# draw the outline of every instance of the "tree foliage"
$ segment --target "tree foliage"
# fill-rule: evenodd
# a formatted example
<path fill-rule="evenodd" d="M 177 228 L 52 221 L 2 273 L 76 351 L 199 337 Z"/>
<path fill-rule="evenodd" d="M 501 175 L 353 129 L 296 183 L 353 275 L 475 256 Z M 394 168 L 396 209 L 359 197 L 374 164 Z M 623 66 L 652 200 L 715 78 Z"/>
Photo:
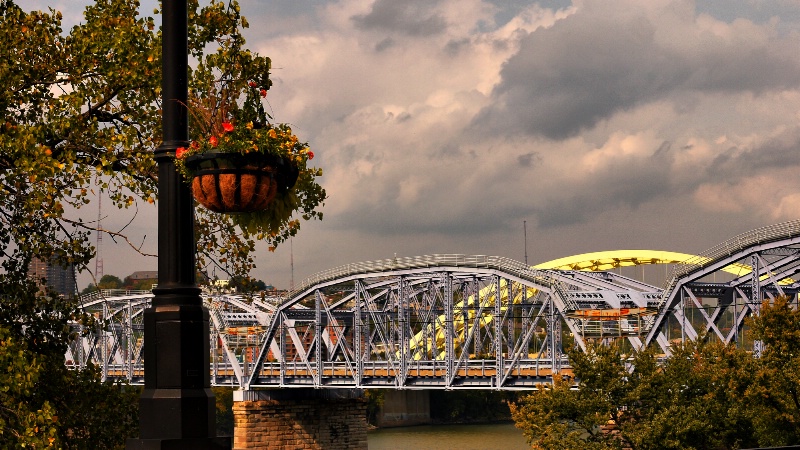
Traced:
<path fill-rule="evenodd" d="M 97 370 L 68 371 L 63 356 L 71 339 L 70 322 L 82 323 L 89 331 L 104 325 L 82 311 L 77 301 L 39 290 L 26 277 L 33 258 L 86 270 L 96 251 L 89 241 L 98 224 L 85 220 L 84 208 L 97 195 L 105 196 L 116 208 L 136 210 L 140 205 L 157 201 L 157 174 L 152 152 L 161 141 L 161 33 L 154 19 L 140 14 L 139 0 L 97 0 L 85 9 L 83 20 L 68 30 L 62 28 L 62 14 L 55 10 L 27 11 L 13 0 L 0 0 L 0 77 L 5 87 L 0 92 L 0 305 L 0 361 L 7 370 L 0 374 L 0 447 L 114 448 L 135 432 L 137 422 L 135 410 L 136 393 L 124 387 L 100 383 Z M 247 25 L 235 1 L 189 0 L 190 52 L 197 64 L 189 75 L 192 89 L 202 91 L 214 74 L 227 73 L 235 79 L 234 88 L 245 88 L 249 80 L 257 80 L 263 86 L 269 87 L 269 59 L 245 49 L 239 31 Z M 197 231 L 200 270 L 218 269 L 244 278 L 256 264 L 252 254 L 258 237 L 276 246 L 285 230 L 263 230 L 262 236 L 243 233 L 225 216 L 198 210 Z M 128 241 L 123 230 L 100 230 L 116 240 Z M 107 282 L 119 282 L 104 278 L 93 283 L 101 287 Z"/>
<path fill-rule="evenodd" d="M 749 407 L 757 406 L 759 410 L 755 415 L 754 423 L 764 444 L 771 446 L 800 444 L 800 310 L 792 306 L 788 298 L 780 297 L 775 300 L 774 304 L 764 303 L 758 316 L 751 321 L 754 338 L 763 342 L 765 348 L 757 361 L 757 369 L 747 390 L 747 397 L 752 403 Z"/>
<path fill-rule="evenodd" d="M 23 400 L 31 397 L 42 373 L 42 365 L 35 354 L 29 353 L 25 341 L 20 341 L 5 328 L 0 327 L 0 367 L 5 368 L 0 374 L 0 405 L 0 443 L 5 447 L 21 447 L 44 448 L 59 444 L 56 423 L 55 410 L 48 401 L 38 405 L 33 405 Z"/>
<path fill-rule="evenodd" d="M 118 277 L 114 275 L 107 274 L 102 276 L 97 285 L 91 284 L 81 291 L 81 294 L 86 294 L 98 290 L 115 289 L 119 289 L 123 288 L 124 284 L 122 280 Z"/>
<path fill-rule="evenodd" d="M 0 276 L 0 366 L 6 372 L 0 372 L 0 448 L 17 447 L 44 448 L 49 445 L 55 448 L 97 449 L 117 447 L 136 432 L 138 425 L 137 408 L 138 390 L 120 385 L 100 382 L 99 371 L 94 366 L 81 371 L 68 370 L 64 358 L 69 340 L 76 338 L 69 323 L 77 319 L 91 329 L 100 326 L 93 318 L 82 313 L 78 304 L 51 291 L 39 292 L 35 284 L 24 277 L 24 273 L 10 271 Z"/>
<path fill-rule="evenodd" d="M 787 298 L 780 297 L 772 304 L 765 302 L 759 315 L 749 320 L 755 338 L 764 341 L 765 349 L 760 357 L 735 346 L 705 339 L 672 345 L 672 355 L 661 363 L 652 348 L 627 356 L 618 345 L 591 344 L 585 353 L 573 348 L 568 351 L 575 378 L 557 379 L 553 386 L 533 393 L 512 406 L 512 417 L 535 449 L 733 449 L 796 444 L 800 443 L 800 410 L 798 400 L 800 357 L 800 312 L 790 306 Z"/>

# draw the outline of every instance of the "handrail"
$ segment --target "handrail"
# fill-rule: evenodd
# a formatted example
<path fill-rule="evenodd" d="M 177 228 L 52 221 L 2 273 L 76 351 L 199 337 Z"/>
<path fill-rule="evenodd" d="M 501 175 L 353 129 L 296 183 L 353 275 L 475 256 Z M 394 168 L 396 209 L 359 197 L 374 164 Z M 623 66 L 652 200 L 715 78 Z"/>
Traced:
<path fill-rule="evenodd" d="M 115 289 L 104 289 L 93 291 L 87 294 L 83 294 L 79 295 L 80 301 L 86 303 L 104 298 L 135 295 L 143 295 L 152 294 L 152 290 L 137 290 Z"/>
<path fill-rule="evenodd" d="M 433 267 L 462 267 L 495 269 L 500 270 L 549 286 L 554 282 L 544 271 L 532 268 L 519 261 L 504 257 L 480 255 L 444 254 L 435 254 L 411 257 L 403 257 L 346 264 L 314 274 L 303 281 L 300 286 L 287 293 L 283 300 L 285 302 L 313 286 L 340 278 L 354 275 Z"/>

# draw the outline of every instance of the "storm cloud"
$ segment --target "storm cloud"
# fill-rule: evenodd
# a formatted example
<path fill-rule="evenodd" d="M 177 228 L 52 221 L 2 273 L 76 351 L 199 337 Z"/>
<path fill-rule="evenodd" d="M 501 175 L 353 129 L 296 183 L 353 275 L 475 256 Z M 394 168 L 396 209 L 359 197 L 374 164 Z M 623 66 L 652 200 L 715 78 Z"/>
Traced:
<path fill-rule="evenodd" d="M 646 103 L 670 98 L 674 95 L 693 95 L 746 92 L 757 94 L 766 91 L 796 88 L 800 80 L 800 64 L 790 53 L 799 43 L 796 36 L 780 37 L 774 29 L 741 19 L 731 24 L 723 23 L 706 16 L 698 16 L 689 2 L 655 2 L 586 0 L 576 12 L 547 29 L 532 31 L 521 40 L 519 51 L 506 62 L 501 72 L 502 80 L 494 90 L 492 103 L 482 111 L 477 120 L 491 125 L 504 132 L 520 132 L 555 139 L 572 137 L 621 111 L 626 111 Z"/>
<path fill-rule="evenodd" d="M 314 272 L 356 261 L 436 253 L 490 254 L 522 259 L 523 221 L 527 223 L 532 263 L 579 253 L 620 248 L 650 248 L 697 253 L 741 232 L 800 216 L 800 4 L 791 1 L 633 0 L 491 0 L 323 0 L 267 3 L 241 0 L 243 13 L 254 26 L 245 33 L 251 48 L 272 57 L 275 84 L 267 99 L 277 122 L 286 122 L 311 145 L 328 194 L 322 222 L 303 222 L 299 235 L 273 253 L 259 247 L 256 276 L 280 287 L 288 286 L 293 266 L 297 282 Z M 125 276 L 128 269 L 151 270 L 156 264 L 105 246 L 105 272 Z M 153 212 L 143 208 L 129 230 L 155 237 Z M 130 217 L 111 215 L 123 227 Z"/>
<path fill-rule="evenodd" d="M 413 36 L 428 36 L 444 32 L 446 25 L 446 21 L 436 10 L 438 1 L 426 0 L 409 0 L 405 1 L 385 0 L 377 0 L 372 6 L 368 14 L 354 16 L 352 20 L 359 29 L 397 32 Z"/>

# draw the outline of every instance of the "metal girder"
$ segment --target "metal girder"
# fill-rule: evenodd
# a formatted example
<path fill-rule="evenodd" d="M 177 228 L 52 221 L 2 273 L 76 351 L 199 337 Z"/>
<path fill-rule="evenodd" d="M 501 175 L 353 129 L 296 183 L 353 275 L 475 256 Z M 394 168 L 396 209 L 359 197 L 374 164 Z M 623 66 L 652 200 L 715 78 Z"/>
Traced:
<path fill-rule="evenodd" d="M 654 323 L 647 334 L 644 344 L 658 343 L 665 353 L 669 354 L 669 341 L 665 338 L 659 338 L 669 317 L 679 317 L 684 339 L 688 333 L 690 338 L 703 337 L 710 333 L 725 342 L 737 337 L 742 327 L 742 318 L 756 311 L 764 295 L 771 299 L 774 292 L 780 295 L 796 292 L 796 282 L 790 278 L 800 272 L 800 221 L 793 221 L 757 229 L 737 236 L 705 252 L 693 260 L 688 260 L 676 266 L 662 293 Z M 700 325 L 686 318 L 682 306 L 682 295 L 688 295 L 702 319 Z M 724 315 L 732 316 L 731 330 L 720 329 L 719 322 Z M 718 276 L 724 279 L 723 268 L 730 272 L 730 267 L 737 267 L 740 273 L 729 277 L 724 281 L 714 280 Z M 737 298 L 744 299 L 742 310 L 733 300 Z M 707 314 L 706 309 L 713 310 L 711 315 Z M 749 295 L 745 296 L 745 289 Z"/>
<path fill-rule="evenodd" d="M 552 374 L 568 367 L 561 346 L 561 328 L 565 324 L 579 344 L 584 345 L 578 320 L 570 316 L 571 309 L 583 308 L 579 294 L 588 290 L 601 295 L 588 295 L 608 307 L 619 306 L 620 302 L 647 302 L 640 292 L 629 287 L 637 283 L 615 283 L 615 278 L 534 270 L 504 258 L 439 255 L 397 261 L 391 267 L 380 261 L 371 272 L 362 263 L 357 270 L 340 272 L 340 278 L 323 277 L 316 286 L 305 286 L 292 297 L 264 302 L 228 295 L 210 295 L 205 300 L 211 316 L 212 379 L 216 385 L 234 385 L 246 388 L 275 386 L 429 388 L 455 389 L 464 388 L 519 389 L 534 387 L 551 379 Z M 102 314 L 114 323 L 104 334 L 88 335 L 70 348 L 69 357 L 77 368 L 91 361 L 102 365 L 109 378 L 124 377 L 137 384 L 141 374 L 141 342 L 136 341 L 136 323 L 150 296 L 141 293 L 136 297 L 125 295 L 93 299 L 90 307 L 115 312 Z"/>
<path fill-rule="evenodd" d="M 262 300 L 229 295 L 207 295 L 205 301 L 211 316 L 212 380 L 215 385 L 233 385 L 246 389 L 269 387 L 436 389 L 531 389 L 570 369 L 562 348 L 562 336 L 584 349 L 589 340 L 626 339 L 634 350 L 657 344 L 667 353 L 677 331 L 682 339 L 715 338 L 727 343 L 741 338 L 745 317 L 758 311 L 759 299 L 789 293 L 794 295 L 800 286 L 791 278 L 800 272 L 800 223 L 751 234 L 711 251 L 700 263 L 680 265 L 663 290 L 613 272 L 592 273 L 569 270 L 536 270 L 510 259 L 485 256 L 437 255 L 352 264 L 315 275 L 286 297 Z M 142 354 L 141 311 L 149 305 L 149 293 L 105 293 L 89 299 L 83 306 L 107 322 L 105 328 L 82 334 L 67 350 L 67 363 L 76 369 L 97 363 L 107 379 L 124 378 L 133 383 L 142 382 Z M 722 270 L 730 274 L 732 265 L 743 273 L 721 276 Z"/>

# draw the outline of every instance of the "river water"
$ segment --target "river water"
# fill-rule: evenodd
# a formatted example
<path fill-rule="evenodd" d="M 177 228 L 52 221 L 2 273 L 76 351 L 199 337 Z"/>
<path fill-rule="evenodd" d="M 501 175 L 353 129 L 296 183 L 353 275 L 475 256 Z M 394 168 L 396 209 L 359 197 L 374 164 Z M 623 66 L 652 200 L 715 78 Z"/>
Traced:
<path fill-rule="evenodd" d="M 368 431 L 368 450 L 500 450 L 529 450 L 522 432 L 511 424 L 504 423 L 500 424 L 436 425 L 379 429 Z"/>

